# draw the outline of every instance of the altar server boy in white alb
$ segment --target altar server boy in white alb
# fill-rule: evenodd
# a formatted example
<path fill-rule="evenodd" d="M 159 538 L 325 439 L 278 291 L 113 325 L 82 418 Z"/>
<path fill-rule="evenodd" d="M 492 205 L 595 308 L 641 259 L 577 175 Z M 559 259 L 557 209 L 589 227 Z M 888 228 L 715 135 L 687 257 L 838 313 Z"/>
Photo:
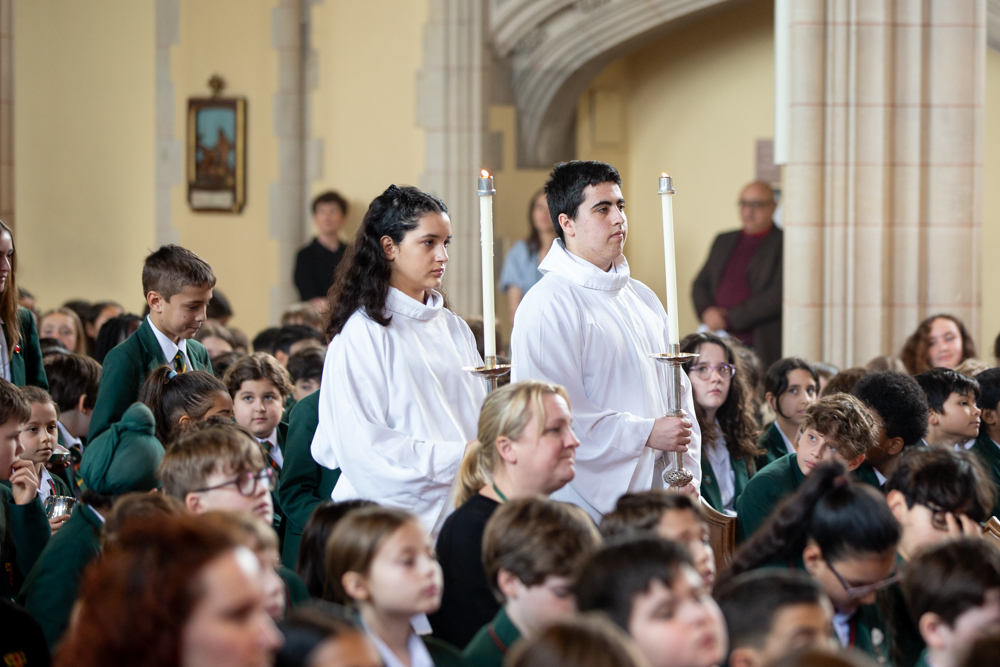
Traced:
<path fill-rule="evenodd" d="M 694 474 L 694 489 L 700 486 L 700 433 L 695 416 L 690 383 L 686 375 L 682 375 L 682 406 L 687 418 L 666 418 L 666 369 L 648 357 L 668 350 L 666 311 L 651 289 L 631 277 L 623 250 L 628 230 L 619 174 L 613 166 L 595 161 L 575 161 L 556 165 L 545 188 L 551 217 L 558 236 L 539 268 L 544 277 L 527 293 L 516 313 L 511 342 L 514 381 L 531 378 L 561 385 L 569 392 L 575 431 L 581 442 L 577 454 L 576 479 L 551 497 L 582 506 L 596 519 L 613 508 L 621 494 L 663 487 L 662 472 L 673 467 L 673 451 L 683 451 L 684 466 Z"/>
<path fill-rule="evenodd" d="M 453 231 L 444 202 L 415 188 L 391 186 L 371 203 L 353 244 L 344 260 L 330 298 L 329 344 L 322 377 L 317 434 L 312 443 L 312 455 L 319 464 L 342 471 L 331 497 L 337 501 L 361 498 L 414 513 L 434 536 L 450 510 L 450 492 L 468 442 L 475 440 L 480 409 L 487 392 L 485 381 L 461 369 L 483 365 L 471 331 L 461 318 L 447 309 L 439 291 L 448 257 L 447 248 Z"/>

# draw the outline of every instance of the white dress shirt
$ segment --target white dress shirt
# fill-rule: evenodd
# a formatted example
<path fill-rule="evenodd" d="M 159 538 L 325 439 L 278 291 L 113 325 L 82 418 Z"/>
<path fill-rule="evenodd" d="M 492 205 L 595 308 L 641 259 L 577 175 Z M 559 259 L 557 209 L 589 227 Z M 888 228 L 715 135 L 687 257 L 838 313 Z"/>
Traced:
<path fill-rule="evenodd" d="M 179 350 L 182 354 L 185 362 L 186 369 L 192 370 L 192 366 L 186 348 L 186 339 L 182 339 L 176 344 L 172 341 L 154 325 L 149 316 L 147 316 L 147 320 L 159 344 L 167 365 L 173 366 L 173 360 Z"/>

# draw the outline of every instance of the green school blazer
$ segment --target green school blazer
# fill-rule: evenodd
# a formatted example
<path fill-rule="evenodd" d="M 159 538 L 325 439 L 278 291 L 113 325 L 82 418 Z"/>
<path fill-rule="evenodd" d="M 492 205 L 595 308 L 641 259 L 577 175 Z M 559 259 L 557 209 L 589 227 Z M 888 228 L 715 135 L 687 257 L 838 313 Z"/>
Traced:
<path fill-rule="evenodd" d="M 859 467 L 850 473 L 854 480 L 860 482 L 867 484 L 879 491 L 885 494 L 885 491 L 881 485 L 873 467 L 867 463 L 862 463 Z"/>
<path fill-rule="evenodd" d="M 50 538 L 50 528 L 40 499 L 36 496 L 33 502 L 23 505 L 16 505 L 9 481 L 0 483 L 0 598 L 11 600 L 19 592 L 26 577 L 38 560 Z"/>
<path fill-rule="evenodd" d="M 98 393 L 89 431 L 88 442 L 93 442 L 95 437 L 120 420 L 125 412 L 138 398 L 141 387 L 148 374 L 158 367 L 167 363 L 149 321 L 144 320 L 136 332 L 108 353 L 104 361 Z M 191 362 L 192 370 L 200 370 L 213 373 L 207 350 L 199 343 L 193 339 L 186 342 L 187 354 Z"/>
<path fill-rule="evenodd" d="M 340 469 L 331 470 L 318 464 L 311 455 L 311 443 L 318 425 L 318 408 L 320 391 L 316 391 L 296 403 L 289 418 L 288 432 L 285 441 L 284 460 L 280 476 L 280 484 L 276 492 L 285 517 L 285 532 L 282 550 L 282 563 L 287 567 L 295 569 L 303 530 L 315 507 L 321 502 L 329 500 L 340 475 Z"/>
<path fill-rule="evenodd" d="M 877 605 L 866 605 L 860 607 L 850 621 L 850 646 L 866 654 L 881 665 L 892 664 L 889 660 L 889 643 L 886 636 L 884 621 Z"/>
<path fill-rule="evenodd" d="M 776 423 L 774 421 L 761 435 L 758 440 L 758 449 L 764 450 L 763 454 L 757 457 L 756 462 L 757 471 L 761 470 L 769 464 L 786 455 L 789 453 Z"/>
<path fill-rule="evenodd" d="M 914 667 L 930 667 L 930 664 L 927 650 L 925 648 L 921 653 Z"/>
<path fill-rule="evenodd" d="M 504 659 L 511 646 L 520 638 L 520 634 L 502 607 L 492 621 L 478 631 L 462 653 L 467 663 L 476 667 L 501 667 Z"/>
<path fill-rule="evenodd" d="M 737 538 L 739 542 L 744 542 L 764 524 L 777 505 L 785 498 L 795 493 L 805 478 L 797 463 L 797 455 L 793 453 L 783 456 L 756 473 L 747 483 L 735 505 L 737 516 Z"/>
<path fill-rule="evenodd" d="M 970 449 L 979 457 L 981 461 L 990 473 L 995 485 L 1000 487 L 1000 447 L 987 435 L 981 434 Z M 991 513 L 994 516 L 1000 517 L 1000 497 L 994 506 Z"/>
<path fill-rule="evenodd" d="M 11 382 L 17 386 L 35 386 L 48 390 L 49 386 L 43 365 L 39 339 L 34 319 L 29 311 L 22 307 L 18 307 L 18 314 L 20 333 L 20 340 L 18 344 L 12 351 L 10 366 Z M 4 322 L 3 327 L 3 333 L 10 349 L 8 331 Z"/>
<path fill-rule="evenodd" d="M 883 619 L 891 654 L 891 663 L 895 667 L 914 667 L 926 645 L 917 626 L 912 619 L 900 584 L 898 582 L 879 592 L 877 598 L 877 603 Z M 903 575 L 906 567 L 906 561 L 897 552 L 896 561 L 896 571 Z"/>
<path fill-rule="evenodd" d="M 92 509 L 84 504 L 78 504 L 70 517 L 52 537 L 24 584 L 17 601 L 29 611 L 41 626 L 48 646 L 52 649 L 63 635 L 68 625 L 80 582 L 85 569 L 99 554 L 102 523 Z"/>
<path fill-rule="evenodd" d="M 701 460 L 702 472 L 701 494 L 704 499 L 711 507 L 719 512 L 723 512 L 721 489 L 718 482 L 718 474 L 713 468 L 703 448 Z M 750 478 L 747 461 L 740 459 L 730 459 L 731 467 L 735 474 L 734 487 L 734 509 L 736 500 L 739 498 Z M 729 471 L 724 471 L 725 475 Z"/>
<path fill-rule="evenodd" d="M 470 665 L 459 650 L 445 642 L 430 636 L 421 636 L 421 638 L 427 648 L 433 663 L 437 667 L 467 667 Z"/>

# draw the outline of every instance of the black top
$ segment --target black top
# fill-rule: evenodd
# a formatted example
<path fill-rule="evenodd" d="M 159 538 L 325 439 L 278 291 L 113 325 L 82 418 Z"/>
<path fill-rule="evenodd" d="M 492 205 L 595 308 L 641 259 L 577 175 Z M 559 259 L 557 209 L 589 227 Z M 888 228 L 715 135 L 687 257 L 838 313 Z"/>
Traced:
<path fill-rule="evenodd" d="M 6 600 L 0 599 L 0 628 L 4 628 L 0 635 L 0 665 L 25 665 L 29 667 L 47 667 L 50 663 L 50 654 L 41 629 L 36 621 L 22 608 Z"/>
<path fill-rule="evenodd" d="M 440 610 L 429 617 L 434 636 L 462 649 L 469 643 L 480 628 L 490 622 L 501 607 L 488 587 L 482 560 L 482 539 L 486 523 L 500 503 L 477 493 L 455 511 L 444 523 L 437 542 L 437 555 L 443 571 L 443 592 Z"/>
<path fill-rule="evenodd" d="M 321 244 L 315 237 L 312 242 L 300 250 L 297 255 L 294 273 L 294 282 L 300 294 L 301 301 L 306 301 L 319 297 L 325 297 L 334 280 L 334 271 L 343 258 L 346 250 L 346 245 L 342 242 L 337 251 L 333 253 Z"/>

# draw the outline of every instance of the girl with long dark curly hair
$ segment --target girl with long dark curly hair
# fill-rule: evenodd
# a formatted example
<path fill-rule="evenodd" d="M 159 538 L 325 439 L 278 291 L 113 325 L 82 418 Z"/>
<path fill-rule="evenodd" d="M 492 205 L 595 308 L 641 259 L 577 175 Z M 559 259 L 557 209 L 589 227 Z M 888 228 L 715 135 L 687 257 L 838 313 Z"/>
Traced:
<path fill-rule="evenodd" d="M 362 498 L 415 513 L 434 536 L 447 514 L 449 494 L 468 443 L 475 439 L 480 408 L 486 395 L 486 384 L 462 368 L 483 365 L 470 329 L 459 316 L 449 311 L 439 290 L 446 267 L 452 230 L 445 204 L 417 188 L 391 186 L 371 203 L 330 294 L 329 346 L 320 388 L 318 433 L 311 450 L 316 462 L 342 472 L 332 496 L 335 501 Z"/>
<path fill-rule="evenodd" d="M 756 471 L 755 458 L 759 452 L 757 445 L 758 431 L 753 415 L 751 401 L 742 362 L 728 342 L 711 333 L 694 333 L 681 340 L 681 351 L 698 354 L 698 358 L 684 366 L 692 385 L 696 415 L 702 435 L 702 496 L 717 511 L 735 515 L 734 504 L 749 479 Z"/>
<path fill-rule="evenodd" d="M 935 367 L 954 369 L 966 359 L 975 358 L 977 353 L 974 341 L 964 324 L 957 317 L 944 313 L 931 316 L 922 321 L 915 332 L 907 339 L 900 356 L 909 373 L 915 375 Z"/>

